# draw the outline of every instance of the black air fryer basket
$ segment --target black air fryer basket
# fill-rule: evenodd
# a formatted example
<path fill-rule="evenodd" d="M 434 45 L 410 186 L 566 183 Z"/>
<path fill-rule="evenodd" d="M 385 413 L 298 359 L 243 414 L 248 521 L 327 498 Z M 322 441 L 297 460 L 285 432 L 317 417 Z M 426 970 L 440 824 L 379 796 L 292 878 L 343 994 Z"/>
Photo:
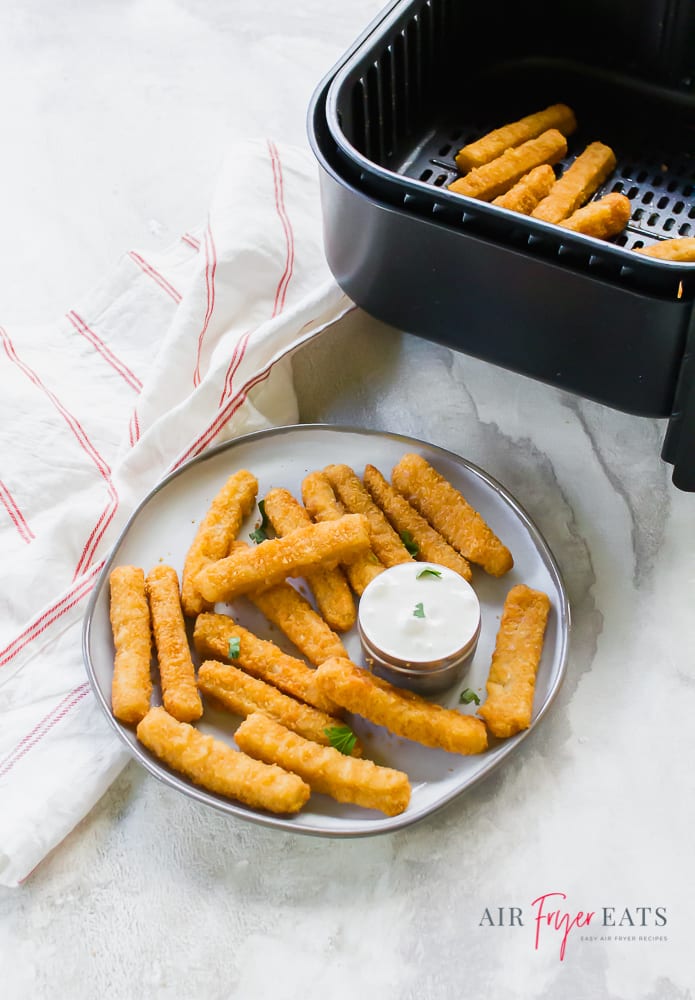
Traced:
<path fill-rule="evenodd" d="M 315 92 L 309 115 L 310 139 L 320 163 L 326 256 L 340 286 L 367 312 L 398 327 L 632 414 L 670 418 L 661 457 L 674 465 L 673 480 L 677 487 L 695 492 L 695 265 L 648 258 L 633 251 L 657 240 L 695 234 L 695 5 L 661 0 L 571 0 L 564 2 L 468 4 L 461 0 L 401 0 L 387 7 Z M 616 190 L 630 197 L 633 215 L 625 232 L 608 243 L 448 191 L 446 185 L 457 176 L 454 156 L 461 146 L 489 130 L 554 103 L 570 104 L 580 122 L 561 170 L 591 141 L 607 142 L 616 152 L 618 166 L 594 198 Z"/>

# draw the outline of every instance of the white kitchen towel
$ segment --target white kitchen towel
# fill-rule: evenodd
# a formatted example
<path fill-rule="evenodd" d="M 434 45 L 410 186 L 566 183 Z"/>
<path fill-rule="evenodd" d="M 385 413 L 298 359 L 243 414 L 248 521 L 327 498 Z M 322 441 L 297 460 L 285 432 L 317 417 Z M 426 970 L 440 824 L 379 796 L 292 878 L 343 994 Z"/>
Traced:
<path fill-rule="evenodd" d="M 306 152 L 265 141 L 239 143 L 229 153 L 211 204 L 207 226 L 161 254 L 130 251 L 100 287 L 72 307 L 60 322 L 41 328 L 0 329 L 0 797 L 0 885 L 18 885 L 91 808 L 125 764 L 127 756 L 91 695 L 81 656 L 81 624 L 87 600 L 107 554 L 134 507 L 161 478 L 213 444 L 267 426 L 294 422 L 298 416 L 287 355 L 353 307 L 330 276 L 323 252 L 316 164 Z"/>

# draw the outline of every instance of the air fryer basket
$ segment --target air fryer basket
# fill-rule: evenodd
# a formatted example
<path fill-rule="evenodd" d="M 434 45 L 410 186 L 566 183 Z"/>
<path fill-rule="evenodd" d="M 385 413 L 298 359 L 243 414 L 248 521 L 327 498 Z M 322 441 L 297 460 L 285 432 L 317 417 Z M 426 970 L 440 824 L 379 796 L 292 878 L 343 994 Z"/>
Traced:
<path fill-rule="evenodd" d="M 395 325 L 630 413 L 671 417 L 662 455 L 674 465 L 674 483 L 695 491 L 695 320 L 695 265 L 660 261 L 635 253 L 634 248 L 673 236 L 695 235 L 695 145 L 695 6 L 661 2 L 534 3 L 468 6 L 461 0 L 402 0 L 391 5 L 317 91 L 311 109 L 310 132 L 320 162 L 327 255 L 339 283 L 364 309 Z M 574 107 L 581 127 L 571 138 L 567 164 L 586 143 L 599 138 L 616 151 L 619 166 L 596 196 L 620 190 L 633 202 L 632 216 L 625 234 L 609 244 L 449 192 L 445 186 L 457 175 L 453 155 L 470 139 L 533 110 L 561 101 Z"/>

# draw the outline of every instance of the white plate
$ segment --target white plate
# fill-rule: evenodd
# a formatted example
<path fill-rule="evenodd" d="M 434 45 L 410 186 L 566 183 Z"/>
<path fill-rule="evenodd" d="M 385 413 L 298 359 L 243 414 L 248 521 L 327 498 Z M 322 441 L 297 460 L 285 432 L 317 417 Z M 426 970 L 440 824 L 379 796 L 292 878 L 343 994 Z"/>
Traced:
<path fill-rule="evenodd" d="M 502 607 L 507 591 L 520 581 L 548 593 L 552 606 L 536 686 L 532 729 L 548 709 L 563 679 L 567 655 L 569 611 L 566 593 L 555 560 L 536 527 L 508 492 L 481 470 L 448 451 L 404 436 L 322 425 L 298 425 L 252 434 L 225 444 L 188 463 L 158 486 L 134 512 L 102 571 L 87 609 L 83 632 L 83 653 L 91 685 L 108 719 L 134 756 L 157 778 L 203 803 L 244 819 L 294 832 L 330 836 L 359 836 L 397 830 L 427 816 L 485 776 L 519 746 L 529 730 L 505 741 L 494 741 L 482 755 L 465 757 L 423 747 L 395 736 L 354 716 L 351 723 L 365 746 L 365 755 L 409 774 L 413 794 L 406 812 L 391 819 L 376 811 L 341 804 L 314 792 L 305 808 L 295 817 L 276 817 L 209 793 L 168 769 L 137 742 L 133 731 L 113 718 L 109 707 L 114 650 L 109 619 L 108 575 L 113 564 L 139 564 L 146 572 L 160 561 L 173 566 L 180 576 L 186 553 L 198 524 L 222 484 L 236 469 L 249 468 L 259 479 L 259 499 L 272 487 L 284 487 L 301 498 L 301 481 L 308 472 L 333 463 L 348 463 L 359 475 L 370 462 L 390 478 L 392 468 L 406 451 L 419 452 L 458 488 L 511 550 L 515 561 L 514 570 L 498 580 L 475 568 L 473 581 L 482 606 L 482 633 L 468 675 L 438 702 L 474 714 L 476 705 L 462 706 L 457 702 L 462 687 L 470 687 L 482 696 Z M 231 742 L 239 718 L 207 707 L 197 727 Z M 246 601 L 235 603 L 241 623 L 297 653 Z M 355 662 L 362 663 L 359 641 L 354 631 L 342 639 Z M 259 520 L 255 510 L 239 536 L 245 538 Z"/>

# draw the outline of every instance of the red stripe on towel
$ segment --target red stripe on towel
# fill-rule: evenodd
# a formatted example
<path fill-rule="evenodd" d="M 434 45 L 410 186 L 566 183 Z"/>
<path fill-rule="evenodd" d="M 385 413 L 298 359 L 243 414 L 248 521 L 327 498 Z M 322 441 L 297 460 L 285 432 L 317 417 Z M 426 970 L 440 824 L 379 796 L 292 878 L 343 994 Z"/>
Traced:
<path fill-rule="evenodd" d="M 198 240 L 189 233 L 185 233 L 181 236 L 181 240 L 191 246 L 193 249 L 198 250 L 200 249 L 200 241 Z"/>
<path fill-rule="evenodd" d="M 166 279 L 138 253 L 134 251 L 129 251 L 130 258 L 148 275 L 178 304 L 181 300 L 182 296 L 172 284 Z"/>
<path fill-rule="evenodd" d="M 285 208 L 284 197 L 284 186 L 282 166 L 279 154 L 276 145 L 269 140 L 267 144 L 270 155 L 275 193 L 275 204 L 284 231 L 286 243 L 286 254 L 285 267 L 277 289 L 272 316 L 275 316 L 283 310 L 288 285 L 293 273 L 294 259 L 294 236 L 291 224 Z"/>
<path fill-rule="evenodd" d="M 22 738 L 0 764 L 0 778 L 5 775 L 43 739 L 89 692 L 89 686 L 88 682 L 83 682 L 62 699 L 33 729 Z"/>
<path fill-rule="evenodd" d="M 118 359 L 105 343 L 74 311 L 67 312 L 67 317 L 77 332 L 86 338 L 106 360 L 123 378 L 138 394 L 142 389 L 142 383 L 126 364 Z"/>
<path fill-rule="evenodd" d="M 19 507 L 7 486 L 0 479 L 0 501 L 5 507 L 20 536 L 24 542 L 29 543 L 36 537 L 29 527 Z"/>
<path fill-rule="evenodd" d="M 207 301 L 206 312 L 202 328 L 198 338 L 196 354 L 196 361 L 193 376 L 193 385 L 197 387 L 200 383 L 201 379 L 200 371 L 203 342 L 213 313 L 215 302 L 215 279 L 217 263 L 216 249 L 210 225 L 208 224 L 204 238 L 206 262 L 205 271 L 205 277 Z"/>

